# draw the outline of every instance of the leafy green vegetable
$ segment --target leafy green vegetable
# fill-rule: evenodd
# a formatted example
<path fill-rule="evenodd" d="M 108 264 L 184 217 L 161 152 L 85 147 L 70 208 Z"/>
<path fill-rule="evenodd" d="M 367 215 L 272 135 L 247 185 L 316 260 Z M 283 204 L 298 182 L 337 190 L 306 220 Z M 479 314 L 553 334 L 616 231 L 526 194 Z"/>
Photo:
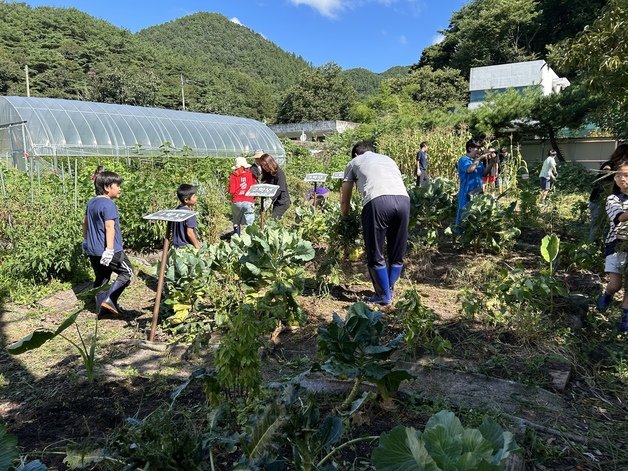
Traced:
<path fill-rule="evenodd" d="M 381 436 L 379 446 L 372 452 L 372 461 L 377 471 L 407 470 L 412 471 L 498 471 L 504 468 L 506 459 L 518 448 L 511 433 L 503 430 L 496 422 L 486 417 L 478 429 L 464 428 L 459 420 L 452 412 L 443 410 L 431 417 L 426 425 L 423 434 L 410 427 L 398 426 Z"/>

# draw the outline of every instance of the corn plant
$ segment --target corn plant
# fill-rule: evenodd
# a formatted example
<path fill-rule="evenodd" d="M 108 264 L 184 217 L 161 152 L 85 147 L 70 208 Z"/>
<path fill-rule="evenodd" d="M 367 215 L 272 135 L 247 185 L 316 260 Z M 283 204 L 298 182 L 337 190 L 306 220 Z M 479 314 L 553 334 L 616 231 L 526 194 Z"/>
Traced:
<path fill-rule="evenodd" d="M 85 340 L 76 322 L 78 316 L 84 307 L 81 307 L 70 314 L 59 326 L 56 330 L 38 329 L 14 343 L 6 347 L 8 352 L 13 355 L 18 355 L 38 348 L 50 340 L 58 336 L 64 339 L 74 347 L 79 353 L 85 367 L 87 378 L 90 383 L 94 381 L 95 354 L 98 332 L 98 321 L 96 317 L 93 334 L 88 341 Z M 81 343 L 77 343 L 62 333 L 73 325 L 75 325 Z"/>
<path fill-rule="evenodd" d="M 413 129 L 406 129 L 399 131 L 381 133 L 377 138 L 378 152 L 388 155 L 396 161 L 403 174 L 413 177 L 416 172 L 416 154 L 422 141 L 428 142 L 430 158 L 428 164 L 428 172 L 431 177 L 444 177 L 452 180 L 456 178 L 456 164 L 461 155 L 465 152 L 465 143 L 471 136 L 465 128 L 461 130 L 445 128 L 439 128 L 434 130 L 424 131 Z"/>

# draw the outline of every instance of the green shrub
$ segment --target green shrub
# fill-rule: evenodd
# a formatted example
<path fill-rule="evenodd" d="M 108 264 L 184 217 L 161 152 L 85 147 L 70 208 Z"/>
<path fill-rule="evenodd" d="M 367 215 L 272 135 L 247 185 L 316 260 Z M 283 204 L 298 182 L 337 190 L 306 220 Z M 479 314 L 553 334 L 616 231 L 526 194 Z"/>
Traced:
<path fill-rule="evenodd" d="M 320 367 L 330 375 L 354 379 L 354 388 L 339 409 L 346 407 L 353 401 L 358 390 L 359 384 L 364 381 L 376 383 L 383 398 L 387 398 L 390 394 L 398 389 L 401 382 L 412 377 L 407 371 L 394 369 L 394 363 L 388 361 L 390 355 L 400 347 L 403 338 L 399 336 L 385 343 L 381 343 L 384 326 L 381 313 L 371 310 L 363 303 L 359 302 L 350 306 L 344 321 L 334 312 L 332 321 L 325 327 L 318 327 L 318 344 L 319 354 L 325 361 Z"/>
<path fill-rule="evenodd" d="M 451 343 L 440 336 L 434 325 L 437 316 L 433 311 L 422 304 L 421 296 L 414 287 L 405 292 L 395 306 L 395 316 L 400 320 L 404 333 L 404 337 L 406 349 L 415 354 L 419 350 L 424 350 L 436 353 L 441 354 L 451 349 Z"/>
<path fill-rule="evenodd" d="M 516 203 L 514 202 L 507 207 L 502 206 L 496 199 L 489 195 L 482 194 L 474 198 L 465 208 L 458 229 L 460 233 L 460 241 L 463 246 L 471 246 L 476 249 L 484 249 L 499 253 L 511 247 L 521 232 L 514 224 L 513 215 Z"/>
<path fill-rule="evenodd" d="M 417 237 L 424 245 L 433 246 L 437 246 L 439 231 L 444 228 L 454 215 L 456 206 L 455 200 L 456 194 L 456 184 L 450 180 L 443 178 L 436 178 L 426 185 L 422 186 L 414 186 L 409 191 L 411 203 L 410 223 L 411 237 Z"/>

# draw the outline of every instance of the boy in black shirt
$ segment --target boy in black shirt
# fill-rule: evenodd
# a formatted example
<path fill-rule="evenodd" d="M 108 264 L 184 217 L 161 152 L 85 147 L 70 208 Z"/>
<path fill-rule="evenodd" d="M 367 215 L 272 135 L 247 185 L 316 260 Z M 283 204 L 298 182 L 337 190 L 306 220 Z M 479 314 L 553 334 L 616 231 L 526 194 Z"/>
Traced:
<path fill-rule="evenodd" d="M 196 216 L 193 216 L 182 222 L 175 222 L 173 225 L 173 247 L 178 248 L 183 247 L 189 244 L 199 250 L 200 244 L 197 234 L 197 225 Z M 191 212 L 197 201 L 197 187 L 187 184 L 181 184 L 177 190 L 177 194 L 178 198 L 181 203 L 176 209 L 181 210 L 190 210 Z"/>

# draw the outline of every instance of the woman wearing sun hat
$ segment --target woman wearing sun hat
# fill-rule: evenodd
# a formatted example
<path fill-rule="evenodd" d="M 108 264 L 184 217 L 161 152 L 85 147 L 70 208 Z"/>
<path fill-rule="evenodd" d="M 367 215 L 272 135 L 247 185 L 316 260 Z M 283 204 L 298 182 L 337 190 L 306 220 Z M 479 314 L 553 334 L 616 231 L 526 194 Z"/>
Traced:
<path fill-rule="evenodd" d="M 229 190 L 232 200 L 232 215 L 233 229 L 234 233 L 239 234 L 243 224 L 248 225 L 252 224 L 255 218 L 254 207 L 254 198 L 250 196 L 246 196 L 246 193 L 252 185 L 256 183 L 256 179 L 250 169 L 251 165 L 249 165 L 244 157 L 237 157 L 236 161 L 229 179 Z"/>
<path fill-rule="evenodd" d="M 260 163 L 260 158 L 266 153 L 262 150 L 256 150 L 253 157 L 254 161 L 254 163 L 251 167 L 251 171 L 256 179 L 257 180 L 259 181 L 262 171 Z"/>

